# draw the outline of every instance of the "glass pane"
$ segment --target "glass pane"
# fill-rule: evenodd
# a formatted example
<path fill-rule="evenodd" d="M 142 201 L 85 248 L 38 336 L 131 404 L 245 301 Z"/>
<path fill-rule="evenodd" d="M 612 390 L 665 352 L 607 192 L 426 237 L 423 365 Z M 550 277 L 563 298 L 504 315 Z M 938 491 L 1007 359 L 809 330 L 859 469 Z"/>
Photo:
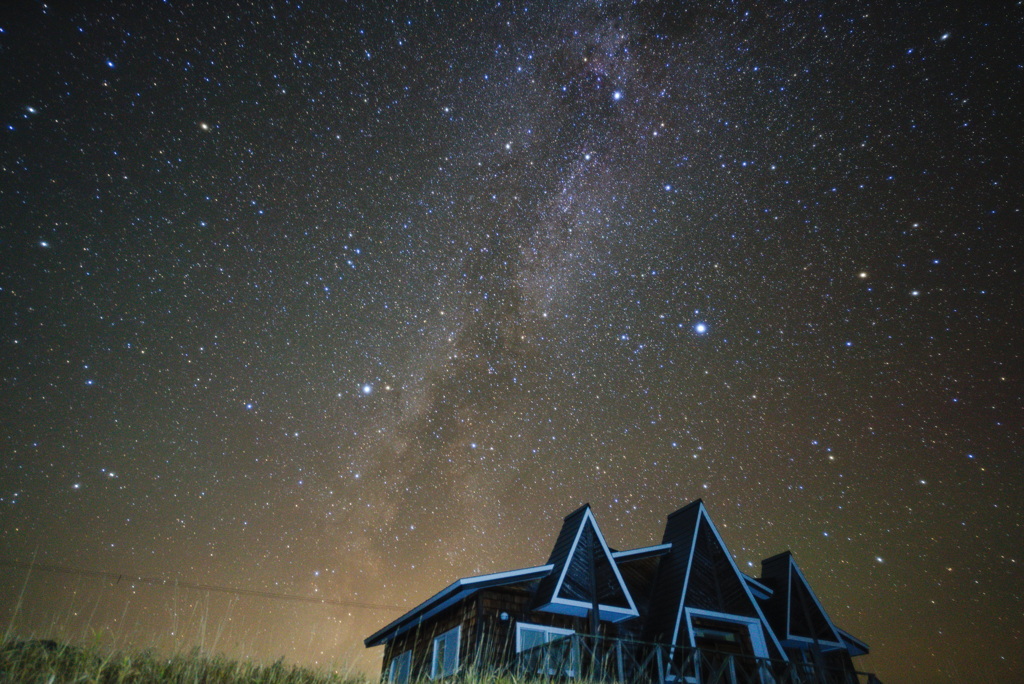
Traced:
<path fill-rule="evenodd" d="M 547 635 L 544 631 L 532 629 L 521 629 L 520 634 L 520 650 L 524 651 L 541 646 L 547 642 Z"/>
<path fill-rule="evenodd" d="M 433 669 L 435 677 L 445 676 L 444 668 L 446 647 L 446 642 L 444 637 L 435 638 L 435 648 Z"/>
<path fill-rule="evenodd" d="M 449 675 L 455 673 L 458 668 L 458 643 L 457 645 L 458 634 L 456 630 L 445 635 L 445 639 L 446 645 L 444 655 L 444 674 Z"/>
<path fill-rule="evenodd" d="M 562 635 L 550 634 L 551 640 L 549 644 L 549 654 L 548 667 L 551 674 L 562 674 L 568 676 L 576 676 L 579 671 L 580 656 L 578 642 L 572 635 Z"/>
<path fill-rule="evenodd" d="M 391 662 L 391 681 L 395 684 L 406 684 L 409 682 L 411 666 L 411 652 L 407 651 Z"/>

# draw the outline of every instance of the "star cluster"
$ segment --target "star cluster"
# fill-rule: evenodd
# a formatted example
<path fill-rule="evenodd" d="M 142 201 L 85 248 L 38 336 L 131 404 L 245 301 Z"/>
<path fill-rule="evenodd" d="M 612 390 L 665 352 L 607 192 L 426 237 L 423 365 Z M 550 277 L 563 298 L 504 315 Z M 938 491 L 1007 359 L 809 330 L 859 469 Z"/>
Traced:
<path fill-rule="evenodd" d="M 323 605 L 48 573 L 3 572 L 0 606 L 7 621 L 25 584 L 17 625 L 74 638 L 95 629 L 140 646 L 205 646 L 261 657 L 377 666 L 359 640 L 458 577 L 543 563 L 563 515 L 589 500 L 611 545 L 656 544 L 666 514 L 702 496 L 742 569 L 756 575 L 761 559 L 790 547 L 835 621 L 873 647 L 859 665 L 888 681 L 958 681 L 966 671 L 1009 682 L 1024 668 L 1022 403 L 1021 166 L 1021 6 L 963 11 L 918 3 L 559 2 L 197 3 L 171 0 L 146 6 L 17 4 L 0 10 L 0 346 L 0 559 L 336 601 Z"/>

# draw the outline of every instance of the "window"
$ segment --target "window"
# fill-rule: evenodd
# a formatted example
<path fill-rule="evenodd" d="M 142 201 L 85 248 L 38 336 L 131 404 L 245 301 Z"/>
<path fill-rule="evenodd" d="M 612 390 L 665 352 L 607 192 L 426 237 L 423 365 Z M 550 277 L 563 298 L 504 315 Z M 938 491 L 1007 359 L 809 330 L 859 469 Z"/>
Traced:
<path fill-rule="evenodd" d="M 692 608 L 686 608 L 693 646 L 702 649 L 702 655 L 697 669 L 698 675 L 702 669 L 725 676 L 724 681 L 736 681 L 770 683 L 775 681 L 771 673 L 766 640 L 761 621 L 757 618 L 726 614 Z"/>
<path fill-rule="evenodd" d="M 391 684 L 408 684 L 410 679 L 411 663 L 411 650 L 407 650 L 398 656 L 392 659 L 389 670 L 389 677 L 388 679 Z"/>
<path fill-rule="evenodd" d="M 457 626 L 435 638 L 433 642 L 433 654 L 431 672 L 431 678 L 442 678 L 453 674 L 458 670 L 459 658 L 459 645 L 460 627 Z"/>
<path fill-rule="evenodd" d="M 574 638 L 574 630 L 537 625 L 518 623 L 516 635 L 516 651 L 521 654 L 521 662 L 525 670 L 541 674 L 574 677 L 578 676 L 580 671 L 580 650 L 578 640 Z"/>

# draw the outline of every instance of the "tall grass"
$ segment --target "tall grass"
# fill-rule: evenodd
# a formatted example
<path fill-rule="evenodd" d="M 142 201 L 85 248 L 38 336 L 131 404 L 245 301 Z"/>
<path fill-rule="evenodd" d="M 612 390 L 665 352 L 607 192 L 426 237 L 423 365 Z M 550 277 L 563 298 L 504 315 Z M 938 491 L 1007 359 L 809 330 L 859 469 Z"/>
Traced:
<path fill-rule="evenodd" d="M 335 671 L 287 665 L 282 659 L 270 664 L 231 659 L 223 656 L 204 654 L 199 650 L 164 657 L 151 650 L 138 652 L 116 651 L 104 653 L 97 647 L 80 647 L 47 640 L 18 640 L 9 638 L 0 645 L 0 684 L 125 684 L 129 683 L 226 684 L 372 684 L 364 676 L 350 671 Z M 551 680 L 534 677 L 521 677 L 487 668 L 469 666 L 447 681 L 459 684 L 550 684 Z M 593 684 L 593 680 L 579 680 L 581 684 Z"/>
<path fill-rule="evenodd" d="M 96 647 L 78 647 L 45 640 L 20 641 L 9 637 L 0 646 L 0 683 L 79 684 L 110 684 L 156 682 L 204 684 L 362 684 L 367 681 L 357 674 L 307 668 L 285 664 L 282 659 L 270 665 L 203 654 L 197 648 L 191 652 L 163 657 L 152 651 L 133 652 L 117 651 L 103 653 Z"/>
<path fill-rule="evenodd" d="M 287 651 L 295 642 L 279 612 L 249 611 L 245 617 L 255 619 L 231 621 L 239 599 L 232 598 L 213 606 L 208 591 L 189 598 L 174 585 L 172 595 L 163 598 L 165 611 L 131 611 L 137 591 L 165 592 L 169 589 L 101 584 L 95 593 L 83 590 L 81 580 L 72 583 L 39 578 L 32 564 L 18 584 L 5 577 L 14 606 L 8 619 L 0 603 L 0 684 L 27 682 L 43 684 L 81 683 L 178 682 L 193 684 L 368 684 L 363 664 L 340 653 L 326 665 L 297 666 L 281 658 L 275 662 L 258 659 L 272 645 L 273 658 Z M 118 588 L 125 594 L 123 607 L 115 607 L 114 593 Z M 232 631 L 231 624 L 241 626 Z"/>

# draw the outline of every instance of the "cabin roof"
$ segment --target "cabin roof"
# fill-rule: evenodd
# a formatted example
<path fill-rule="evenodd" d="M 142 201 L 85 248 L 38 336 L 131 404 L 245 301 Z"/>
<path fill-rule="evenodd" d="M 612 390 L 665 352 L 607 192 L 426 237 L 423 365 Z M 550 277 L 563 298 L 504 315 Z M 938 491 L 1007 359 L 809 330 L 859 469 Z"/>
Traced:
<path fill-rule="evenodd" d="M 739 570 L 700 498 L 670 514 L 661 544 L 617 551 L 608 546 L 588 503 L 567 515 L 547 564 L 459 579 L 364 640 L 366 647 L 382 645 L 411 630 L 416 629 L 455 604 L 488 588 L 528 585 L 535 610 L 585 618 L 592 609 L 596 593 L 600 619 L 615 622 L 640 615 L 632 594 L 636 591 L 644 614 L 643 634 L 649 640 L 683 643 L 688 640 L 690 615 L 710 611 L 760 621 L 773 657 L 787 659 L 786 648 L 807 648 L 809 643 L 818 643 L 827 650 L 846 649 L 852 657 L 870 652 L 866 643 L 834 625 L 789 550 L 763 560 L 759 579 Z"/>
<path fill-rule="evenodd" d="M 378 646 L 421 624 L 427 620 L 460 600 L 483 589 L 520 583 L 547 577 L 555 567 L 552 563 L 539 566 L 519 569 L 484 575 L 461 578 L 413 608 L 364 640 L 365 647 Z M 671 544 L 660 544 L 641 548 L 612 552 L 612 557 L 617 561 L 626 562 L 664 555 L 671 549 Z"/>
<path fill-rule="evenodd" d="M 664 555 L 670 551 L 672 546 L 671 544 L 660 544 L 652 546 L 644 547 L 630 550 L 612 551 L 611 555 L 617 561 L 630 561 L 645 558 Z"/>
<path fill-rule="evenodd" d="M 660 581 L 665 588 L 654 610 L 647 631 L 653 640 L 663 640 L 671 634 L 670 644 L 692 642 L 689 616 L 692 609 L 709 610 L 725 614 L 738 615 L 757 620 L 764 626 L 767 645 L 776 659 L 787 660 L 786 652 L 772 630 L 755 595 L 770 596 L 770 588 L 740 572 L 706 509 L 702 500 L 698 499 L 668 516 L 663 542 L 672 544 L 672 549 L 663 568 Z"/>
<path fill-rule="evenodd" d="M 380 645 L 421 624 L 435 615 L 466 597 L 486 588 L 515 584 L 545 577 L 551 572 L 554 566 L 550 564 L 545 565 L 472 577 L 461 578 L 364 640 L 365 647 L 371 647 Z"/>
<path fill-rule="evenodd" d="M 822 644 L 827 648 L 840 648 L 845 645 L 836 628 L 790 551 L 785 551 L 762 561 L 762 577 L 773 584 L 777 592 L 767 611 L 772 617 L 780 637 L 790 643 L 799 642 Z"/>
<path fill-rule="evenodd" d="M 772 596 L 774 590 L 760 580 L 740 571 L 740 575 L 756 598 L 761 599 L 766 599 Z"/>
<path fill-rule="evenodd" d="M 539 583 L 534 603 L 534 610 L 583 617 L 588 616 L 596 603 L 599 619 L 615 622 L 638 617 L 639 612 L 619 569 L 615 557 L 606 542 L 589 504 L 585 504 L 566 517 L 548 561 L 555 569 Z"/>
<path fill-rule="evenodd" d="M 843 643 L 847 648 L 851 657 L 868 654 L 870 651 L 868 644 L 842 629 L 836 626 L 836 631 L 840 637 Z"/>

